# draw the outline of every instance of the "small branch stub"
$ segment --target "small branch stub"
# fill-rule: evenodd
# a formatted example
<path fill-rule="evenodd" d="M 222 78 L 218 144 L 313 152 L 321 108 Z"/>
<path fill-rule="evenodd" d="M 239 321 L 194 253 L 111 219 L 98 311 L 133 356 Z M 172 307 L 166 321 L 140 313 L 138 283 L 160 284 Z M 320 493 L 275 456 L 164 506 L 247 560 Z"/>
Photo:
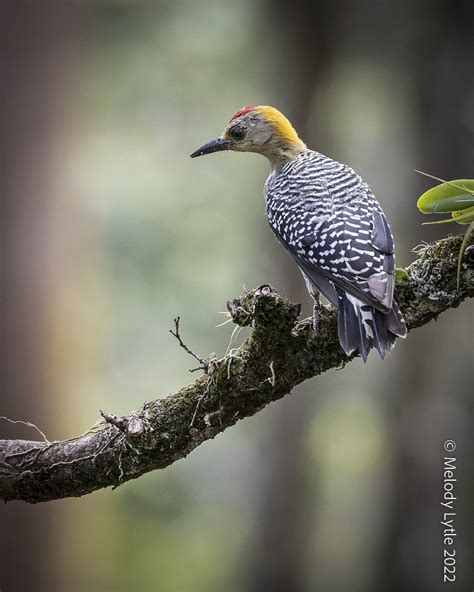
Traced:
<path fill-rule="evenodd" d="M 127 436 L 133 437 L 137 437 L 143 434 L 145 429 L 144 421 L 138 416 L 133 414 L 129 417 L 119 417 L 104 411 L 100 411 L 101 415 L 107 423 L 116 427 L 121 432 Z"/>

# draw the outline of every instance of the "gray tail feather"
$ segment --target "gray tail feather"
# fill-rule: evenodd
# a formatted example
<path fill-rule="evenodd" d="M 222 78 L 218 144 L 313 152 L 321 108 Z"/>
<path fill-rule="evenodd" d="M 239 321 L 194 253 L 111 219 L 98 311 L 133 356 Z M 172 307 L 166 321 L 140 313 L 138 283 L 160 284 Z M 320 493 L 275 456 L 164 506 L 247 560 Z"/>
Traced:
<path fill-rule="evenodd" d="M 386 319 L 385 323 L 388 331 L 389 331 L 398 337 L 403 338 L 407 337 L 407 328 L 405 322 L 399 309 L 395 301 L 393 301 L 391 312 L 385 315 Z"/>
<path fill-rule="evenodd" d="M 366 304 L 343 291 L 338 289 L 338 331 L 340 343 L 347 355 L 358 350 L 365 362 L 371 349 L 375 347 L 383 360 L 386 353 L 392 349 L 397 336 L 405 337 L 407 332 L 405 323 L 395 302 L 392 309 L 389 313 L 384 313 Z"/>

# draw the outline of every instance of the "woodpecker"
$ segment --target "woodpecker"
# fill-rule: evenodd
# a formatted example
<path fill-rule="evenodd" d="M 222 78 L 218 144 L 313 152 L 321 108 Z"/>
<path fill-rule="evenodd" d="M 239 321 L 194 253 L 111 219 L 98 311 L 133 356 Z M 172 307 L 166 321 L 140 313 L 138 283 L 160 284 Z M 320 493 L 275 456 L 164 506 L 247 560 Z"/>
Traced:
<path fill-rule="evenodd" d="M 266 214 L 273 233 L 302 271 L 308 291 L 314 300 L 313 313 L 313 327 L 317 331 L 320 293 L 337 308 L 338 334 L 341 346 L 348 357 L 357 350 L 366 362 L 371 347 L 375 347 L 382 358 L 393 347 L 396 337 L 405 337 L 407 333 L 405 322 L 393 297 L 395 284 L 394 249 L 393 237 L 386 216 L 370 188 L 352 168 L 307 148 L 287 118 L 272 106 L 251 106 L 240 110 L 231 119 L 221 136 L 207 143 L 191 154 L 191 158 L 227 150 L 263 154 L 270 162 L 272 168 L 264 187 Z"/>

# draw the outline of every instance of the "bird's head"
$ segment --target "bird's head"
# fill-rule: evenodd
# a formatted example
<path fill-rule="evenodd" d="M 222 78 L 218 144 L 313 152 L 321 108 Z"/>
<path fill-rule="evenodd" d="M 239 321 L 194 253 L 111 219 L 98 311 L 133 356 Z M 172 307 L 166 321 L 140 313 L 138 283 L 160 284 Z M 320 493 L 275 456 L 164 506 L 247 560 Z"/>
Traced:
<path fill-rule="evenodd" d="M 191 154 L 191 158 L 226 150 L 258 153 L 267 157 L 274 167 L 279 167 L 287 161 L 295 158 L 306 149 L 306 145 L 300 139 L 288 119 L 276 109 L 270 106 L 251 106 L 240 110 L 232 117 L 221 136 L 207 143 Z"/>

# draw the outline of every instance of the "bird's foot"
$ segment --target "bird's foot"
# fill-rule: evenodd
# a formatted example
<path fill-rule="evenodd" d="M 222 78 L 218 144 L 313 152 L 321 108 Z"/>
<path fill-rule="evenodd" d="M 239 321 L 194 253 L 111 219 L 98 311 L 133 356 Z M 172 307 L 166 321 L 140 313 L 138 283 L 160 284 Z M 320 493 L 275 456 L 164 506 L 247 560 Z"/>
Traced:
<path fill-rule="evenodd" d="M 313 309 L 312 322 L 314 332 L 319 332 L 320 320 L 320 314 L 324 311 L 328 311 L 333 307 L 329 304 L 325 305 L 326 304 L 321 303 L 319 299 L 314 299 Z"/>
<path fill-rule="evenodd" d="M 314 301 L 313 308 L 312 322 L 313 326 L 313 330 L 318 333 L 319 327 L 319 314 L 322 307 L 320 301 L 315 299 Z"/>

